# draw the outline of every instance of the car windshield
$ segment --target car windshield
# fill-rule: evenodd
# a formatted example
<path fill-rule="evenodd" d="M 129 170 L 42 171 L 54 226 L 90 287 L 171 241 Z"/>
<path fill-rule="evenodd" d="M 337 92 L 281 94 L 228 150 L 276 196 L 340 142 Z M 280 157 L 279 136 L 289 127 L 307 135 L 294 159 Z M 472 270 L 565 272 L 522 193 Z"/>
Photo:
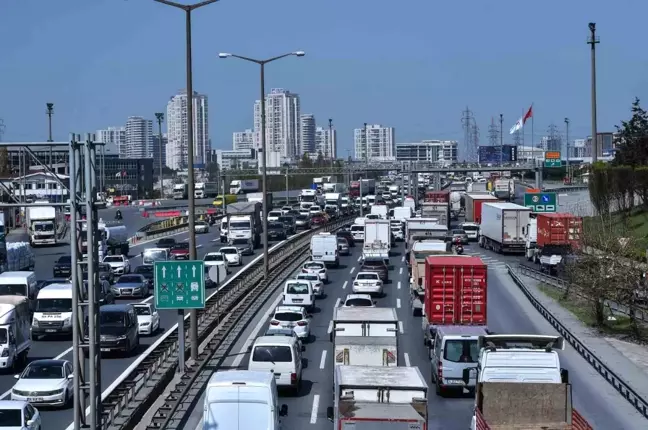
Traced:
<path fill-rule="evenodd" d="M 297 220 L 303 221 L 308 219 L 308 216 L 306 215 L 301 214 L 297 216 Z"/>
<path fill-rule="evenodd" d="M 279 217 L 279 221 L 283 223 L 289 223 L 293 221 L 293 218 L 291 217 L 281 216 L 283 217 Z"/>
<path fill-rule="evenodd" d="M 45 364 L 33 363 L 27 367 L 21 376 L 21 379 L 60 379 L 64 378 L 64 366 L 61 364 Z"/>
<path fill-rule="evenodd" d="M 337 243 L 343 245 L 348 245 L 348 241 L 347 243 L 346 239 L 342 238 L 338 238 Z"/>
<path fill-rule="evenodd" d="M 295 334 L 293 330 L 289 328 L 283 329 L 285 328 L 275 328 L 271 327 L 266 331 L 265 336 L 278 336 L 295 337 Z"/>
<path fill-rule="evenodd" d="M 59 264 L 71 264 L 71 257 L 69 256 L 63 256 L 59 258 L 58 263 Z"/>
<path fill-rule="evenodd" d="M 462 227 L 464 231 L 477 231 L 479 230 L 479 226 L 475 225 L 464 225 Z"/>
<path fill-rule="evenodd" d="M 176 250 L 188 250 L 189 248 L 189 244 L 187 243 L 179 243 L 175 245 L 173 249 Z"/>
<path fill-rule="evenodd" d="M 452 230 L 452 234 L 455 235 L 461 235 L 465 234 L 465 231 L 464 230 L 460 230 L 456 229 L 457 230 Z"/>
<path fill-rule="evenodd" d="M 378 275 L 374 273 L 359 273 L 356 278 L 356 280 L 376 280 L 378 279 Z"/>
<path fill-rule="evenodd" d="M 352 307 L 370 307 L 374 306 L 372 300 L 364 298 L 354 298 L 350 299 L 345 300 L 345 306 Z"/>
<path fill-rule="evenodd" d="M 351 226 L 351 232 L 364 232 L 364 226 L 360 225 L 355 225 Z"/>
<path fill-rule="evenodd" d="M 43 299 L 39 298 L 36 302 L 36 312 L 55 313 L 68 312 L 72 312 L 72 299 L 60 298 L 53 298 Z"/>
<path fill-rule="evenodd" d="M 302 320 L 302 315 L 298 313 L 294 312 L 278 312 L 274 314 L 274 319 L 285 322 L 296 322 Z"/>
<path fill-rule="evenodd" d="M 125 319 L 126 315 L 124 312 L 120 312 L 100 311 L 100 326 L 105 327 L 125 327 Z"/>
<path fill-rule="evenodd" d="M 281 217 L 282 213 L 278 211 L 272 211 L 267 215 L 270 217 L 277 217 L 277 218 Z"/>
<path fill-rule="evenodd" d="M 312 262 L 310 263 L 306 263 L 303 267 L 307 269 L 322 269 L 325 267 L 322 263 Z"/>
<path fill-rule="evenodd" d="M 286 287 L 286 293 L 289 294 L 309 294 L 309 284 L 305 283 L 289 283 Z"/>
<path fill-rule="evenodd" d="M 142 282 L 142 278 L 140 276 L 130 275 L 125 275 L 127 276 L 122 276 L 118 279 L 118 283 L 138 283 Z"/>
<path fill-rule="evenodd" d="M 147 316 L 151 315 L 151 310 L 149 306 L 135 306 L 136 315 Z"/>
<path fill-rule="evenodd" d="M 107 263 L 111 263 L 118 262 L 120 263 L 124 261 L 122 256 L 106 256 L 103 261 L 103 262 Z"/>
<path fill-rule="evenodd" d="M 221 248 L 220 252 L 224 254 L 237 254 L 237 249 L 233 248 Z"/>
<path fill-rule="evenodd" d="M 281 223 L 274 222 L 269 224 L 269 229 L 277 230 L 285 228 L 283 227 L 285 226 Z"/>
<path fill-rule="evenodd" d="M 301 274 L 297 276 L 297 279 L 300 279 L 312 281 L 319 281 L 319 277 L 317 275 L 313 274 Z"/>
<path fill-rule="evenodd" d="M 204 257 L 204 261 L 223 261 L 224 257 L 223 255 L 219 253 L 220 254 L 209 254 Z"/>
<path fill-rule="evenodd" d="M 11 427 L 22 428 L 23 424 L 22 419 L 22 413 L 21 409 L 0 409 L 0 428 Z"/>
<path fill-rule="evenodd" d="M 255 346 L 252 356 L 252 362 L 271 362 L 275 363 L 280 362 L 292 362 L 292 354 L 290 346 L 276 346 L 265 345 L 261 346 Z"/>
<path fill-rule="evenodd" d="M 175 245 L 176 242 L 175 239 L 161 239 L 158 243 L 159 245 L 166 246 L 170 246 Z"/>
<path fill-rule="evenodd" d="M 243 230 L 250 229 L 250 222 L 248 221 L 231 221 L 228 227 L 232 230 Z"/>
<path fill-rule="evenodd" d="M 444 352 L 444 359 L 453 362 L 474 363 L 478 363 L 479 353 L 479 347 L 477 339 L 472 340 L 448 340 L 445 345 Z"/>
<path fill-rule="evenodd" d="M 134 272 L 140 274 L 152 274 L 153 272 L 153 266 L 139 266 L 135 268 Z"/>

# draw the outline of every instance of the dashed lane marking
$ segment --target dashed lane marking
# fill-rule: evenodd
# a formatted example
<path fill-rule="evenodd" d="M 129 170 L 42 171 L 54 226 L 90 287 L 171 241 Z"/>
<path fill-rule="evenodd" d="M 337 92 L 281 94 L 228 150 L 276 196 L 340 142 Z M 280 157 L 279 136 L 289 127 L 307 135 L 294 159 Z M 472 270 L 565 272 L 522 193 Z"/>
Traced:
<path fill-rule="evenodd" d="M 317 421 L 317 417 L 319 406 L 320 395 L 316 393 L 313 397 L 313 404 L 311 414 L 310 423 L 314 425 Z"/>
<path fill-rule="evenodd" d="M 401 267 L 399 271 L 399 274 L 402 275 L 403 273 L 403 268 Z"/>
<path fill-rule="evenodd" d="M 323 350 L 320 362 L 320 369 L 322 369 L 322 371 L 325 367 L 326 358 L 327 354 L 327 350 Z"/>
<path fill-rule="evenodd" d="M 411 366 L 409 354 L 406 351 L 404 354 L 405 367 L 409 367 Z"/>
<path fill-rule="evenodd" d="M 403 323 L 402 321 L 398 321 L 398 323 L 400 334 L 404 334 L 404 330 Z"/>
<path fill-rule="evenodd" d="M 351 273 L 352 275 L 355 270 L 355 267 L 352 267 L 350 271 L 350 275 Z"/>
<path fill-rule="evenodd" d="M 396 302 L 397 308 L 401 308 L 401 299 L 399 298 L 398 297 Z"/>
<path fill-rule="evenodd" d="M 347 285 L 348 285 L 348 281 L 345 281 L 342 287 L 342 289 L 346 289 Z"/>
<path fill-rule="evenodd" d="M 400 280 L 397 284 L 397 289 L 401 289 L 401 283 Z"/>

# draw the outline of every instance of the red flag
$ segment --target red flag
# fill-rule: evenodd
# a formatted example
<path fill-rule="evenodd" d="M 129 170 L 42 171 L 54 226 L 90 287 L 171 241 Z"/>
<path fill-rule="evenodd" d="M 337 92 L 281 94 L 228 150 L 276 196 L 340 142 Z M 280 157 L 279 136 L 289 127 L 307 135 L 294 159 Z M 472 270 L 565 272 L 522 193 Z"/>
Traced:
<path fill-rule="evenodd" d="M 531 106 L 528 110 L 526 114 L 525 114 L 523 118 L 522 123 L 525 124 L 528 119 L 533 117 L 533 105 L 531 105 Z"/>

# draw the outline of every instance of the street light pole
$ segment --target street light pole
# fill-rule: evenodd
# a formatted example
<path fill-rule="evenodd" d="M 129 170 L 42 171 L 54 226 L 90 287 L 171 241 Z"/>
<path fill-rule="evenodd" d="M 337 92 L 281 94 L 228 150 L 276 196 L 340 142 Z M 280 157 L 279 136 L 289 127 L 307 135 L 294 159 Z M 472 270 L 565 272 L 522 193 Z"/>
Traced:
<path fill-rule="evenodd" d="M 261 140 L 262 189 L 263 195 L 262 199 L 263 221 L 263 241 L 264 257 L 263 261 L 264 273 L 264 278 L 268 279 L 269 265 L 268 226 L 267 216 L 268 212 L 267 189 L 267 175 L 266 128 L 265 89 L 265 65 L 280 59 L 291 56 L 303 57 L 305 55 L 304 51 L 295 51 L 264 60 L 260 60 L 229 53 L 219 53 L 218 56 L 223 59 L 231 57 L 254 63 L 260 66 L 260 90 Z"/>
<path fill-rule="evenodd" d="M 570 165 L 569 156 L 569 127 L 570 119 L 566 117 L 564 120 L 566 127 L 566 170 L 567 178 L 571 179 L 571 177 L 569 169 Z"/>
<path fill-rule="evenodd" d="M 333 119 L 329 118 L 328 123 L 329 121 L 329 146 L 331 161 L 331 168 L 335 167 L 334 166 L 335 155 L 334 152 L 334 144 L 332 130 L 333 123 Z"/>
<path fill-rule="evenodd" d="M 188 187 L 189 191 L 188 208 L 189 250 L 189 256 L 190 260 L 197 260 L 195 233 L 194 166 L 193 129 L 193 93 L 192 60 L 191 14 L 194 10 L 216 2 L 219 0 L 206 0 L 190 5 L 186 5 L 166 0 L 153 0 L 156 2 L 180 9 L 185 12 L 186 30 L 186 77 L 187 107 L 187 130 L 188 162 Z M 197 312 L 196 308 L 190 311 L 190 336 L 191 358 L 196 361 L 198 357 L 198 335 Z M 178 328 L 180 337 L 184 339 L 184 308 L 178 311 Z M 179 365 L 179 371 L 184 373 L 184 351 L 180 351 Z"/>
<path fill-rule="evenodd" d="M 596 163 L 598 159 L 597 119 L 597 107 L 596 84 L 596 44 L 600 43 L 600 39 L 596 35 L 596 23 L 590 22 L 588 25 L 591 35 L 588 39 L 587 43 L 591 45 L 591 112 L 592 146 L 592 163 Z"/>
<path fill-rule="evenodd" d="M 52 121 L 53 112 L 53 108 L 54 104 L 52 103 L 46 103 L 47 114 L 48 118 L 48 142 L 53 142 Z M 50 145 L 49 152 L 49 166 L 52 171 L 54 171 L 53 160 L 53 149 Z"/>
<path fill-rule="evenodd" d="M 159 141 L 159 171 L 160 193 L 159 197 L 160 199 L 164 198 L 163 193 L 163 157 L 162 159 L 163 144 L 162 123 L 164 120 L 164 113 L 155 113 L 156 118 L 158 123 Z"/>
<path fill-rule="evenodd" d="M 500 167 L 502 166 L 503 162 L 502 158 L 503 156 L 503 114 L 500 114 L 500 144 L 499 155 Z"/>

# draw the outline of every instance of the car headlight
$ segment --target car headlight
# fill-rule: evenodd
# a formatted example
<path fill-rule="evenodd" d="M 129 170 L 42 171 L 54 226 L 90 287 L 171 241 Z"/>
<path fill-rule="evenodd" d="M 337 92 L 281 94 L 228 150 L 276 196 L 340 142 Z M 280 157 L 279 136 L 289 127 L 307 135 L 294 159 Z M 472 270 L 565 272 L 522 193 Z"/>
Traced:
<path fill-rule="evenodd" d="M 120 335 L 122 336 L 117 336 L 116 339 L 119 340 L 124 340 L 128 337 L 125 335 Z"/>
<path fill-rule="evenodd" d="M 63 325 L 65 326 L 70 325 L 71 321 L 71 318 L 69 317 L 67 318 L 63 321 Z"/>

